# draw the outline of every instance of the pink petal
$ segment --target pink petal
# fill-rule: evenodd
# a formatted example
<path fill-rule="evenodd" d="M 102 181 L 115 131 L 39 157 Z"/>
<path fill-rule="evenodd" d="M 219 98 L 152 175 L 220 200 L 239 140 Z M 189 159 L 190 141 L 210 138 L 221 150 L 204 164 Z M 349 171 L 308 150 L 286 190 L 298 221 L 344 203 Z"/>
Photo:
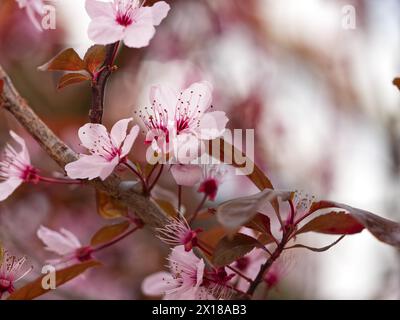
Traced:
<path fill-rule="evenodd" d="M 105 2 L 93 0 L 86 0 L 85 5 L 86 10 L 90 18 L 94 19 L 98 17 L 104 17 L 113 18 L 114 12 L 111 2 Z"/>
<path fill-rule="evenodd" d="M 89 150 L 98 149 L 100 143 L 101 144 L 105 139 L 109 141 L 109 135 L 106 128 L 102 125 L 101 124 L 97 124 L 87 123 L 79 129 L 78 134 L 80 140 L 83 146 Z"/>
<path fill-rule="evenodd" d="M 22 184 L 22 180 L 17 178 L 13 177 L 0 183 L 0 201 L 2 201 L 6 199 Z"/>
<path fill-rule="evenodd" d="M 125 27 L 120 25 L 116 22 L 114 18 L 104 17 L 99 17 L 94 19 L 90 22 L 88 30 L 88 34 L 89 38 L 97 44 L 105 45 L 117 42 L 123 39 L 124 35 Z"/>
<path fill-rule="evenodd" d="M 76 238 L 73 234 L 71 239 L 70 235 L 67 236 L 60 233 L 47 228 L 41 225 L 37 232 L 37 235 L 42 241 L 46 246 L 45 249 L 53 252 L 58 254 L 62 256 L 69 254 L 73 252 L 77 249 L 81 247 L 79 240 L 76 244 Z M 62 231 L 66 231 L 65 229 Z"/>
<path fill-rule="evenodd" d="M 151 18 L 152 23 L 155 27 L 156 26 L 160 24 L 162 20 L 166 17 L 170 9 L 170 7 L 167 3 L 163 1 L 160 1 L 156 3 L 151 7 L 143 7 L 139 9 L 138 20 Z"/>
<path fill-rule="evenodd" d="M 219 111 L 212 112 L 207 112 L 201 117 L 199 125 L 197 129 L 198 134 L 201 139 L 211 140 L 216 138 L 222 136 L 225 130 L 226 125 L 229 120 L 226 116 L 225 112 Z"/>
<path fill-rule="evenodd" d="M 164 295 L 168 291 L 175 288 L 176 286 L 175 282 L 171 274 L 167 272 L 159 272 L 145 278 L 142 284 L 142 291 L 145 295 L 152 296 L 159 296 Z"/>
<path fill-rule="evenodd" d="M 94 155 L 82 155 L 81 158 L 76 161 L 70 163 L 65 166 L 66 171 L 68 176 L 72 179 L 87 179 L 91 180 L 99 177 L 104 180 L 113 172 L 114 168 L 118 165 L 119 161 L 117 157 L 110 162 L 104 158 L 100 156 Z"/>
<path fill-rule="evenodd" d="M 173 165 L 171 168 L 171 172 L 177 184 L 183 186 L 192 186 L 199 182 L 202 176 L 202 171 L 200 167 L 196 165 L 181 165 L 177 164 L 179 165 Z"/>
<path fill-rule="evenodd" d="M 10 134 L 13 139 L 20 145 L 21 149 L 20 154 L 19 154 L 24 161 L 25 162 L 24 164 L 31 164 L 30 157 L 26 144 L 25 140 L 14 132 L 15 131 L 10 131 Z"/>
<path fill-rule="evenodd" d="M 179 134 L 174 142 L 174 155 L 177 160 L 179 164 L 188 164 L 199 157 L 204 153 L 205 147 L 202 141 L 200 141 L 197 137 L 192 134 Z"/>
<path fill-rule="evenodd" d="M 212 99 L 212 91 L 213 89 L 211 83 L 205 82 L 198 82 L 193 84 L 185 90 L 182 95 L 182 99 L 186 105 L 189 100 L 189 110 L 198 114 L 198 110 L 201 113 L 205 112 L 211 105 Z"/>
<path fill-rule="evenodd" d="M 175 110 L 178 100 L 178 93 L 168 86 L 162 85 L 156 85 L 151 87 L 150 92 L 150 104 L 156 103 L 160 108 L 167 110 L 169 121 L 174 119 L 175 114 Z"/>
<path fill-rule="evenodd" d="M 134 143 L 139 133 L 140 129 L 138 125 L 135 125 L 131 130 L 124 142 L 121 151 L 121 158 L 122 158 L 129 154 L 130 150 L 131 150 Z"/>
<path fill-rule="evenodd" d="M 62 228 L 60 229 L 60 233 L 64 235 L 70 242 L 71 244 L 77 248 L 80 248 L 82 246 L 79 240 L 73 233 L 66 229 Z"/>
<path fill-rule="evenodd" d="M 26 8 L 26 11 L 29 18 L 36 29 L 41 32 L 42 31 L 42 27 L 37 17 L 36 18 L 36 13 L 33 8 L 28 5 Z"/>
<path fill-rule="evenodd" d="M 115 123 L 111 130 L 110 134 L 113 141 L 115 147 L 120 148 L 123 142 L 127 136 L 127 131 L 129 123 L 134 119 L 131 118 L 127 118 L 129 119 L 122 119 Z"/>
<path fill-rule="evenodd" d="M 126 28 L 125 33 L 123 40 L 126 46 L 133 48 L 139 48 L 147 46 L 153 37 L 155 33 L 155 27 L 150 23 L 135 23 Z"/>

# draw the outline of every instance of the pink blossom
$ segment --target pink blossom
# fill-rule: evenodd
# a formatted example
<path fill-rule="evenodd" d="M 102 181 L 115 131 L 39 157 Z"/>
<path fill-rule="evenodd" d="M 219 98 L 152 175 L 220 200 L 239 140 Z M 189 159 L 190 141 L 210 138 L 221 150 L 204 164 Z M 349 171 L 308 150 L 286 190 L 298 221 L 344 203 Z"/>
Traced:
<path fill-rule="evenodd" d="M 193 247 L 197 245 L 197 236 L 202 230 L 200 229 L 192 230 L 183 216 L 182 218 L 178 219 L 171 219 L 171 222 L 163 227 L 157 229 L 159 239 L 168 244 L 174 246 L 178 246 L 183 245 L 186 251 L 190 251 Z"/>
<path fill-rule="evenodd" d="M 65 168 L 68 176 L 73 179 L 93 179 L 99 177 L 104 180 L 111 174 L 117 165 L 123 162 L 130 151 L 139 133 L 139 128 L 136 124 L 127 134 L 128 125 L 133 119 L 129 118 L 118 121 L 113 127 L 109 133 L 103 125 L 90 123 L 86 124 L 79 129 L 78 134 L 82 145 L 90 151 L 91 155 L 81 155 L 79 159 L 66 165 Z"/>
<path fill-rule="evenodd" d="M 33 182 L 37 183 L 39 180 L 36 169 L 32 167 L 28 150 L 25 142 L 22 138 L 12 131 L 9 132 L 11 136 L 20 147 L 20 151 L 17 151 L 8 143 L 3 153 L 3 158 L 0 164 L 0 201 L 2 201 L 9 197 L 23 182 Z"/>
<path fill-rule="evenodd" d="M 155 30 L 154 26 L 158 26 L 167 15 L 170 7 L 166 2 L 162 1 L 156 3 L 151 7 L 144 7 L 139 0 L 113 0 L 113 2 L 105 2 L 94 0 L 86 0 L 86 10 L 91 19 L 88 31 L 89 38 L 97 44 L 105 45 L 117 42 L 123 40 L 126 46 L 134 48 L 146 47 L 155 34 Z"/>
<path fill-rule="evenodd" d="M 212 201 L 214 201 L 216 197 L 219 186 L 223 182 L 223 178 L 226 173 L 224 166 L 215 164 L 213 165 L 173 165 L 171 168 L 171 172 L 175 180 L 178 185 L 187 186 L 192 186 L 200 182 L 198 192 L 203 193 Z"/>
<path fill-rule="evenodd" d="M 24 265 L 26 261 L 26 257 L 22 257 L 18 259 L 16 257 L 9 254 L 7 250 L 4 253 L 3 261 L 0 261 L 0 299 L 5 292 L 10 294 L 14 292 L 15 288 L 15 283 L 19 281 L 23 278 L 30 272 L 32 271 L 33 267 L 23 270 Z"/>
<path fill-rule="evenodd" d="M 174 158 L 179 163 L 187 164 L 202 154 L 204 150 L 204 141 L 211 140 L 223 135 L 228 119 L 223 111 L 218 111 L 209 112 L 212 107 L 212 86 L 207 82 L 199 82 L 194 84 L 179 93 L 175 91 L 167 86 L 153 86 L 150 93 L 151 109 L 146 108 L 144 113 L 140 112 L 140 116 L 148 130 L 146 138 L 146 143 L 151 143 L 154 150 L 159 153 L 165 154 L 169 154 L 170 158 Z"/>
<path fill-rule="evenodd" d="M 158 296 L 163 295 L 165 299 L 181 300 L 200 299 L 212 299 L 208 289 L 202 285 L 203 281 L 205 265 L 203 260 L 198 258 L 192 251 L 186 253 L 184 246 L 177 246 L 172 251 L 169 257 L 169 264 L 170 272 L 159 272 L 151 275 L 145 279 L 142 285 L 142 290 L 146 295 L 153 296 Z"/>
<path fill-rule="evenodd" d="M 83 247 L 80 242 L 78 238 L 71 232 L 67 230 L 62 228 L 59 232 L 54 231 L 41 225 L 37 232 L 37 235 L 42 241 L 45 245 L 45 249 L 56 254 L 61 257 L 57 259 L 50 260 L 47 262 L 64 267 L 68 265 L 87 260 L 91 258 L 92 251 L 91 247 Z"/>
<path fill-rule="evenodd" d="M 20 9 L 25 8 L 27 14 L 29 18 L 37 30 L 42 31 L 41 22 L 40 24 L 39 17 L 42 17 L 45 13 L 45 9 L 44 5 L 43 0 L 15 0 L 18 2 Z"/>

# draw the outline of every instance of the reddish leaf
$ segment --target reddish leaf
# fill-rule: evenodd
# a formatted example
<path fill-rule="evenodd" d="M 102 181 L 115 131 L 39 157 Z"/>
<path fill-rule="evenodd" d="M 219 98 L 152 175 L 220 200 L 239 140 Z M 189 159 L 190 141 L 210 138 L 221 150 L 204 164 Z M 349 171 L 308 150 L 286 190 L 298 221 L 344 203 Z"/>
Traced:
<path fill-rule="evenodd" d="M 393 85 L 395 85 L 400 91 L 400 78 L 395 78 L 393 81 Z"/>
<path fill-rule="evenodd" d="M 128 221 L 126 221 L 121 223 L 112 225 L 105 226 L 95 233 L 91 240 L 91 244 L 92 246 L 96 246 L 109 242 L 117 237 L 122 234 L 129 228 L 130 224 Z"/>
<path fill-rule="evenodd" d="M 99 215 L 106 219 L 113 219 L 118 218 L 122 216 L 126 216 L 128 213 L 128 209 L 126 206 L 116 199 L 105 193 L 97 190 L 96 192 L 97 208 Z"/>
<path fill-rule="evenodd" d="M 262 233 L 271 234 L 271 230 L 270 221 L 269 217 L 263 214 L 259 213 L 257 213 L 254 217 L 254 218 L 249 221 L 245 226 L 252 229 Z"/>
<path fill-rule="evenodd" d="M 390 220 L 383 218 L 372 213 L 364 210 L 359 209 L 343 204 L 335 202 L 327 201 L 321 201 L 313 204 L 310 210 L 312 212 L 322 209 L 331 208 L 340 208 L 345 210 L 360 223 L 367 229 L 379 240 L 390 245 L 400 248 L 400 224 Z"/>
<path fill-rule="evenodd" d="M 230 200 L 223 203 L 217 208 L 217 219 L 227 230 L 233 233 L 252 219 L 256 215 L 260 208 L 266 204 L 266 203 L 276 201 L 279 196 L 284 200 L 290 199 L 291 192 L 268 189 L 265 189 L 261 192 L 253 195 Z"/>
<path fill-rule="evenodd" d="M 304 245 L 300 244 L 294 245 L 290 247 L 286 247 L 285 250 L 289 249 L 298 248 L 302 248 L 310 250 L 314 252 L 323 252 L 328 250 L 342 240 L 345 236 L 346 235 L 343 235 L 331 244 L 327 246 L 325 246 L 321 248 L 317 248 L 311 247 Z"/>
<path fill-rule="evenodd" d="M 254 167 L 253 171 L 249 174 L 247 176 L 254 184 L 261 191 L 267 188 L 270 189 L 274 189 L 274 188 L 270 180 L 255 163 L 242 152 L 236 148 L 231 144 L 227 142 L 222 139 L 218 138 L 210 142 L 209 147 L 207 151 L 212 155 L 213 150 L 212 145 L 215 144 L 220 146 L 219 155 L 219 160 L 223 162 L 225 158 L 232 159 L 232 165 L 238 169 L 245 167 L 235 161 L 236 159 L 246 157 L 246 163 Z M 279 214 L 279 205 L 277 200 L 273 200 L 272 205 L 275 211 Z"/>
<path fill-rule="evenodd" d="M 91 79 L 89 76 L 79 73 L 70 73 L 63 75 L 60 79 L 57 88 L 60 89 L 61 89 L 67 86 L 90 80 Z"/>
<path fill-rule="evenodd" d="M 361 232 L 365 227 L 349 214 L 347 214 L 344 212 L 331 212 L 326 214 L 321 215 L 310 221 L 297 231 L 297 234 L 305 233 L 310 231 L 327 234 L 353 234 Z"/>
<path fill-rule="evenodd" d="M 50 291 L 45 289 L 42 286 L 42 279 L 48 275 L 43 275 L 32 282 L 17 290 L 8 297 L 8 300 L 31 300 L 40 296 Z M 101 265 L 101 263 L 95 260 L 92 260 L 71 266 L 56 272 L 56 288 L 67 282 L 71 280 L 84 272 L 88 269 L 93 267 L 97 267 Z"/>
<path fill-rule="evenodd" d="M 213 258 L 212 263 L 217 267 L 228 265 L 242 257 L 248 253 L 256 247 L 263 248 L 263 245 L 255 239 L 249 236 L 240 233 L 236 234 L 230 240 L 230 237 L 226 237 L 222 238 L 216 247 L 213 254 Z"/>
<path fill-rule="evenodd" d="M 94 45 L 89 48 L 84 57 L 84 61 L 86 66 L 86 70 L 93 74 L 102 66 L 106 57 L 106 47 L 102 45 Z"/>
<path fill-rule="evenodd" d="M 63 51 L 50 61 L 43 65 L 38 68 L 39 70 L 44 71 L 80 71 L 85 69 L 85 63 L 79 56 L 74 49 L 70 48 Z"/>

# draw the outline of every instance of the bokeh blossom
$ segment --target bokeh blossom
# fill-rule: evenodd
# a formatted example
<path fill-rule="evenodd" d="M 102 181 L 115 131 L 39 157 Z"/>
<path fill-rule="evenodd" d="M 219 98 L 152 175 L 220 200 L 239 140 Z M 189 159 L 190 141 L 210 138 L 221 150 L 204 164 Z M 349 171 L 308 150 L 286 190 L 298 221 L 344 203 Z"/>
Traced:
<path fill-rule="evenodd" d="M 39 18 L 43 17 L 45 13 L 45 9 L 44 5 L 43 0 L 15 0 L 19 3 L 18 4 L 21 9 L 25 9 L 28 16 L 32 23 L 35 27 L 37 30 L 42 31 L 41 23 Z"/>

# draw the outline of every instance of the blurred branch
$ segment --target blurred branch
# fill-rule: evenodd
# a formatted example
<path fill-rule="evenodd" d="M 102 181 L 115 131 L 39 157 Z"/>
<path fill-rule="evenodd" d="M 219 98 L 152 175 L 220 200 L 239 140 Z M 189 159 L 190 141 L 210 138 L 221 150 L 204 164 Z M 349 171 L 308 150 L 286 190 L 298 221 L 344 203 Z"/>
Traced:
<path fill-rule="evenodd" d="M 92 86 L 92 98 L 91 107 L 89 113 L 89 118 L 91 123 L 101 123 L 103 114 L 104 102 L 105 90 L 108 78 L 111 75 L 114 62 L 119 45 L 119 41 L 115 43 L 106 46 L 106 57 L 103 65 L 94 82 Z"/>
<path fill-rule="evenodd" d="M 13 85 L 11 80 L 0 65 L 0 82 L 3 89 L 0 93 L 0 107 L 3 107 L 10 112 L 41 146 L 48 155 L 63 169 L 67 163 L 77 160 L 78 156 L 75 152 L 56 136 L 52 130 L 41 120 L 17 91 Z M 125 188 L 118 176 L 114 174 L 105 181 L 98 180 L 88 181 L 89 184 L 102 191 L 119 200 L 129 207 L 140 218 L 148 225 L 152 227 L 159 227 L 163 226 L 168 222 L 168 218 L 152 200 L 142 195 L 141 187 L 137 184 Z"/>

